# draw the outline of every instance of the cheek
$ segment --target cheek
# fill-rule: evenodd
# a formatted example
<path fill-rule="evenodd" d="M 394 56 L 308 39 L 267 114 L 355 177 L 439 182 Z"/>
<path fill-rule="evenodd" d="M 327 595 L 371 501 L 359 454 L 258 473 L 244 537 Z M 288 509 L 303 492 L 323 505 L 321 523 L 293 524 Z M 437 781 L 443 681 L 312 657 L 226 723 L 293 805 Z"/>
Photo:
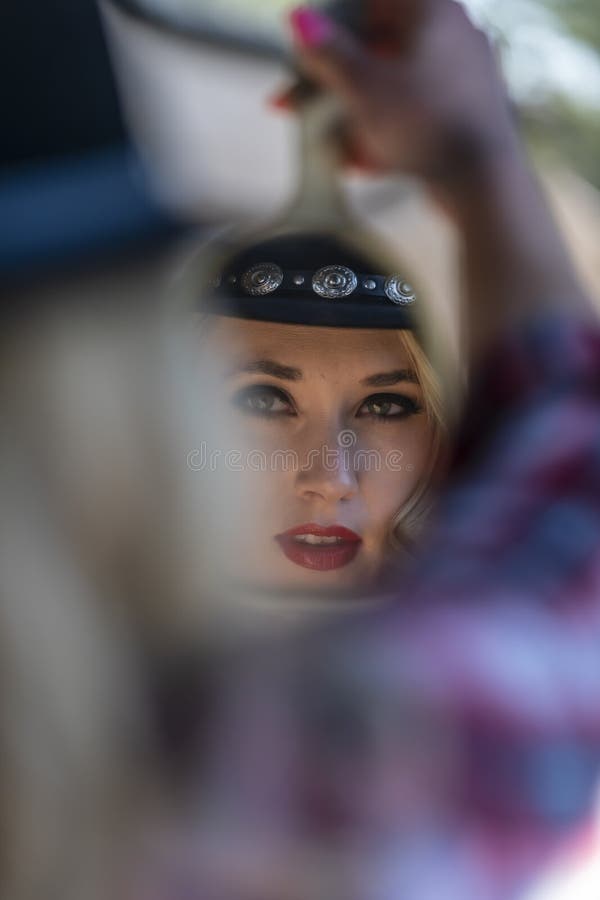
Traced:
<path fill-rule="evenodd" d="M 430 460 L 432 448 L 433 430 L 425 417 L 420 417 L 393 434 L 385 435 L 377 442 L 377 465 L 368 466 L 360 474 L 361 492 L 370 511 L 372 520 L 386 529 L 392 519 L 405 502 L 409 499 L 427 470 Z"/>
<path fill-rule="evenodd" d="M 412 477 L 414 485 L 418 481 L 427 469 L 430 463 L 433 444 L 434 430 L 432 425 L 425 415 L 421 415 L 408 424 L 406 431 L 401 440 L 401 447 L 403 455 L 403 472 L 408 478 Z"/>
<path fill-rule="evenodd" d="M 246 522 L 251 521 L 250 534 L 246 534 L 245 540 L 263 540 L 265 532 L 270 536 L 280 529 L 285 511 L 294 495 L 295 475 L 301 455 L 292 436 L 284 429 L 272 424 L 267 427 L 249 423 L 240 443 L 240 464 L 230 477 L 234 492 L 239 499 L 239 506 L 249 512 Z"/>
<path fill-rule="evenodd" d="M 361 491 L 365 505 L 369 511 L 369 518 L 372 523 L 374 533 L 382 535 L 387 534 L 392 519 L 414 491 L 418 478 L 414 471 L 406 471 L 400 467 L 404 464 L 399 463 L 397 467 L 362 473 L 361 478 Z"/>
<path fill-rule="evenodd" d="M 294 448 L 293 430 L 289 426 L 288 420 L 279 421 L 272 421 L 264 420 L 258 417 L 248 416 L 241 414 L 238 420 L 238 434 L 246 452 L 256 451 L 264 454 L 268 457 Z"/>

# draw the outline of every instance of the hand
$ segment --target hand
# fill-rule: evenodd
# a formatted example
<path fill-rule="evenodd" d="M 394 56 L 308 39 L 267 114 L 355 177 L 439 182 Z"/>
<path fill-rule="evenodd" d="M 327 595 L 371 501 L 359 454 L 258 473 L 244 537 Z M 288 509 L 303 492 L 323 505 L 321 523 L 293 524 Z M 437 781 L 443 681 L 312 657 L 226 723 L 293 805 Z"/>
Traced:
<path fill-rule="evenodd" d="M 362 45 L 350 32 L 320 12 L 306 7 L 297 9 L 291 16 L 301 66 L 309 77 L 338 96 L 348 112 L 349 158 L 375 171 L 401 170 L 421 177 L 435 185 L 460 176 L 493 157 L 517 146 L 508 99 L 487 37 L 472 24 L 462 6 L 452 0 L 383 0 L 366 6 L 374 27 L 367 30 L 372 37 Z M 278 105 L 286 105 L 286 96 L 279 98 Z"/>
<path fill-rule="evenodd" d="M 366 38 L 361 42 L 346 29 L 317 11 L 306 7 L 296 10 L 291 17 L 301 66 L 309 78 L 338 97 L 347 114 L 345 125 L 351 159 L 375 171 L 401 170 L 422 178 L 434 199 L 455 224 L 463 242 L 463 281 L 467 303 L 464 326 L 472 362 L 482 358 L 499 333 L 533 318 L 567 310 L 586 314 L 591 305 L 581 288 L 557 228 L 550 215 L 514 128 L 507 95 L 488 40 L 470 21 L 462 6 L 454 0 L 365 0 Z"/>

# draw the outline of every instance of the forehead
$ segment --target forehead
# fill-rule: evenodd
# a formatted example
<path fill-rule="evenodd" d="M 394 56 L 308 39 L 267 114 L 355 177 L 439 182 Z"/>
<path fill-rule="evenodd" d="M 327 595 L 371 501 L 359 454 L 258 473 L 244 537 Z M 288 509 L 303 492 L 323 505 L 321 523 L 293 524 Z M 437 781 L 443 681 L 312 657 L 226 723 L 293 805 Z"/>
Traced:
<path fill-rule="evenodd" d="M 271 359 L 306 370 L 314 366 L 322 370 L 344 366 L 352 366 L 353 371 L 359 370 L 380 371 L 388 366 L 408 366 L 408 356 L 398 331 L 387 329 L 330 328 L 262 322 L 220 316 L 214 318 L 211 324 L 211 344 L 223 351 L 229 364 L 251 359 Z"/>

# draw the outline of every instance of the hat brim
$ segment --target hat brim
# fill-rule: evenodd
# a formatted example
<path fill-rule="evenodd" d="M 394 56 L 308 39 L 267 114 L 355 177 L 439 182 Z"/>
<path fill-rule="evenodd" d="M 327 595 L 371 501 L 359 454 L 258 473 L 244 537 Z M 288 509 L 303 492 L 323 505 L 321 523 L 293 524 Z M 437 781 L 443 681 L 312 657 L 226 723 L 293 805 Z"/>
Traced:
<path fill-rule="evenodd" d="M 415 321 L 408 308 L 399 307 L 390 302 L 382 302 L 374 298 L 368 305 L 363 301 L 356 301 L 346 298 L 342 301 L 325 299 L 315 296 L 315 298 L 297 298 L 285 295 L 220 299 L 218 303 L 207 301 L 207 310 L 215 314 L 245 319 L 278 323 L 325 327 L 372 329 L 415 330 Z"/>

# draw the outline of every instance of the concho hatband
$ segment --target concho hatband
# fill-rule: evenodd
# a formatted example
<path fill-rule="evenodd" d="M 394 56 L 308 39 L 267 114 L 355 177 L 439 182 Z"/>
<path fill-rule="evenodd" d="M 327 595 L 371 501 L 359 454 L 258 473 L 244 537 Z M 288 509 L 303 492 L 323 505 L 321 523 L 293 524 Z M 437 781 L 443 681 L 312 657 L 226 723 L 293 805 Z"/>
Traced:
<path fill-rule="evenodd" d="M 220 279 L 215 282 L 214 287 L 228 287 L 249 296 L 275 296 L 279 293 L 299 294 L 300 293 L 316 295 L 326 300 L 337 301 L 349 298 L 384 297 L 395 304 L 404 306 L 411 305 L 416 302 L 417 297 L 412 285 L 399 275 L 384 276 L 377 274 L 356 272 L 346 266 L 334 264 L 311 270 L 294 269 L 286 271 L 274 262 L 258 263 L 246 270 L 228 275 L 222 283 Z"/>

